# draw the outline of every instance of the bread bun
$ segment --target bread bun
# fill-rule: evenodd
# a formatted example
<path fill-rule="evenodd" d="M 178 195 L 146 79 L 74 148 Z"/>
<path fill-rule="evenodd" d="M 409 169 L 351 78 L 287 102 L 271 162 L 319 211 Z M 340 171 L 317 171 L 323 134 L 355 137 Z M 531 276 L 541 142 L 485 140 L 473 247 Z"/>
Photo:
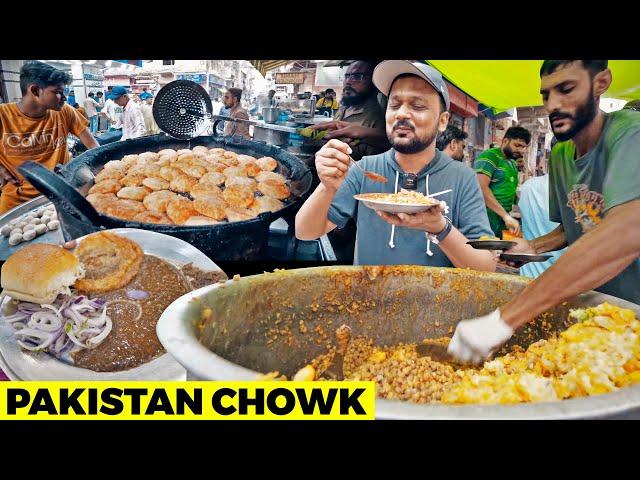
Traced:
<path fill-rule="evenodd" d="M 64 248 L 49 244 L 33 244 L 24 247 L 9 257 L 2 267 L 1 274 L 1 285 L 4 293 L 14 299 L 41 304 L 52 304 L 60 293 L 70 294 L 69 287 L 73 285 L 77 279 L 84 277 L 84 269 L 76 256 Z"/>

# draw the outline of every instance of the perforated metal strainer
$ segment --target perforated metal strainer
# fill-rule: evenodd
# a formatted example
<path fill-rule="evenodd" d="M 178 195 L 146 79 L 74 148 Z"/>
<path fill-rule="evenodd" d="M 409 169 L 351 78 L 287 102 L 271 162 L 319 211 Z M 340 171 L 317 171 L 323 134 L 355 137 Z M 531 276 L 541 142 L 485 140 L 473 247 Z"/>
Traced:
<path fill-rule="evenodd" d="M 188 80 L 176 80 L 165 85 L 158 93 L 153 104 L 153 116 L 159 128 L 172 137 L 183 140 L 187 140 L 197 137 L 211 124 L 212 106 L 211 100 L 205 89 L 196 83 Z"/>

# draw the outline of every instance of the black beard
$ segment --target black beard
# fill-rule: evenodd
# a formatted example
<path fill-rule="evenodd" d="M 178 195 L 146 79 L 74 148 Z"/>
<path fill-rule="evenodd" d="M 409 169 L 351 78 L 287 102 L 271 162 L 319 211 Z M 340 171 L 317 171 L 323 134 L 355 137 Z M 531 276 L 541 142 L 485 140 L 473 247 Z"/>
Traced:
<path fill-rule="evenodd" d="M 431 145 L 435 141 L 438 131 L 436 127 L 433 132 L 429 132 L 429 134 L 423 139 L 415 138 L 408 144 L 397 145 L 394 140 L 390 140 L 392 147 L 398 152 L 404 154 L 414 154 L 423 151 Z"/>
<path fill-rule="evenodd" d="M 357 94 L 350 96 L 343 96 L 343 97 L 340 103 L 346 107 L 357 106 L 361 105 L 367 101 L 372 95 L 372 92 L 361 94 Z"/>
<path fill-rule="evenodd" d="M 506 158 L 508 159 L 515 160 L 520 157 L 516 157 L 514 153 L 509 146 L 507 146 L 503 148 L 503 152 Z"/>
<path fill-rule="evenodd" d="M 579 133 L 583 129 L 594 119 L 597 113 L 597 106 L 592 92 L 586 104 L 579 107 L 574 116 L 565 115 L 561 115 L 560 118 L 566 118 L 570 117 L 574 122 L 572 127 L 564 133 L 559 133 L 555 131 L 552 123 L 551 127 L 555 136 L 558 141 L 565 141 L 569 140 Z M 551 122 L 555 118 L 554 114 L 553 114 L 548 117 Z"/>

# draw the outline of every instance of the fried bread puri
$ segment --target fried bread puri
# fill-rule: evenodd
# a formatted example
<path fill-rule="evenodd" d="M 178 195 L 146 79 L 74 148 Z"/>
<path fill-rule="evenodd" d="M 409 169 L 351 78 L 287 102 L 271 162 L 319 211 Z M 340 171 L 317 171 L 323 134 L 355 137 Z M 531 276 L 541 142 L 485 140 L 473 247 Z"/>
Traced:
<path fill-rule="evenodd" d="M 146 164 L 137 164 L 131 165 L 127 171 L 128 176 L 129 175 L 135 175 L 133 174 L 141 175 L 145 175 L 145 171 L 147 166 Z"/>
<path fill-rule="evenodd" d="M 220 195 L 214 194 L 202 194 L 195 199 L 193 203 L 194 209 L 200 214 L 214 219 L 220 221 L 226 217 L 225 210 L 227 203 Z"/>
<path fill-rule="evenodd" d="M 119 198 L 133 200 L 141 201 L 152 191 L 148 188 L 144 187 L 123 187 L 116 194 Z"/>
<path fill-rule="evenodd" d="M 102 213 L 118 218 L 132 221 L 136 214 L 146 210 L 142 202 L 126 199 L 118 199 L 105 205 Z"/>
<path fill-rule="evenodd" d="M 206 168 L 202 166 L 198 165 L 191 165 L 191 164 L 187 166 L 182 168 L 183 173 L 187 175 L 195 178 L 198 179 L 205 175 L 207 172 Z"/>
<path fill-rule="evenodd" d="M 229 222 L 234 222 L 248 220 L 255 218 L 256 215 L 250 210 L 243 208 L 231 206 L 228 206 L 225 210 L 226 217 Z"/>
<path fill-rule="evenodd" d="M 224 174 L 227 179 L 228 179 L 235 176 L 247 176 L 247 171 L 245 167 L 240 165 L 239 165 L 235 167 L 228 167 L 224 169 L 222 173 Z"/>
<path fill-rule="evenodd" d="M 134 166 L 138 159 L 138 154 L 128 154 L 130 155 L 125 155 L 121 160 L 127 167 Z"/>
<path fill-rule="evenodd" d="M 121 185 L 127 187 L 137 187 L 142 185 L 142 181 L 147 177 L 143 174 L 133 174 L 129 173 L 124 177 L 120 180 Z"/>
<path fill-rule="evenodd" d="M 271 157 L 261 157 L 263 158 L 259 158 L 256 162 L 260 168 L 264 171 L 272 171 L 276 169 L 278 164 L 276 160 Z"/>
<path fill-rule="evenodd" d="M 193 216 L 197 216 L 200 214 L 193 208 L 193 202 L 182 196 L 178 196 L 177 198 L 172 200 L 167 203 L 166 212 L 170 219 L 175 223 L 180 225 Z"/>
<path fill-rule="evenodd" d="M 286 184 L 273 180 L 266 180 L 262 182 L 259 182 L 257 186 L 257 190 L 263 194 L 263 195 L 281 200 L 288 198 L 290 195 L 290 191 Z"/>
<path fill-rule="evenodd" d="M 95 184 L 108 179 L 119 180 L 125 176 L 125 171 L 115 168 L 110 169 L 104 169 L 98 173 L 95 177 Z"/>
<path fill-rule="evenodd" d="M 191 155 L 192 155 L 192 151 L 189 149 L 181 149 L 176 151 L 176 152 L 178 155 L 178 156 L 186 154 Z"/>
<path fill-rule="evenodd" d="M 195 146 L 192 150 L 194 154 L 198 155 L 200 154 L 204 154 L 204 155 L 208 154 L 209 150 L 207 147 L 203 146 Z"/>
<path fill-rule="evenodd" d="M 159 157 L 158 153 L 152 152 L 145 152 L 138 155 L 138 162 L 148 163 L 156 161 Z"/>
<path fill-rule="evenodd" d="M 160 157 L 168 155 L 176 155 L 177 157 L 177 153 L 176 150 L 172 149 L 163 149 L 158 152 L 158 156 Z"/>
<path fill-rule="evenodd" d="M 106 162 L 102 169 L 115 169 L 123 171 L 126 170 L 127 165 L 121 160 L 112 160 L 110 161 Z"/>
<path fill-rule="evenodd" d="M 184 174 L 185 173 L 178 173 L 173 178 L 170 183 L 170 190 L 177 192 L 189 192 L 197 183 L 197 179 Z"/>
<path fill-rule="evenodd" d="M 85 270 L 84 278 L 77 280 L 74 287 L 83 292 L 99 293 L 118 289 L 124 287 L 136 276 L 140 269 L 144 255 L 143 250 L 136 242 L 107 231 L 103 231 L 87 236 L 73 252 L 83 265 Z"/>
<path fill-rule="evenodd" d="M 86 200 L 93 205 L 96 210 L 100 211 L 108 204 L 117 200 L 116 194 L 111 193 L 95 193 L 87 195 Z"/>
<path fill-rule="evenodd" d="M 262 170 L 258 165 L 255 160 L 250 160 L 240 164 L 243 168 L 244 167 L 246 172 L 249 177 L 253 177 L 262 172 Z"/>
<path fill-rule="evenodd" d="M 183 173 L 179 169 L 172 166 L 165 166 L 160 168 L 159 176 L 165 180 L 170 182 L 174 178 L 176 174 L 178 174 Z"/>
<path fill-rule="evenodd" d="M 162 224 L 173 224 L 170 218 L 166 215 L 162 213 L 155 212 L 149 211 L 145 211 L 137 214 L 133 217 L 133 221 L 145 223 Z"/>
<path fill-rule="evenodd" d="M 225 181 L 225 186 L 227 187 L 235 185 L 241 185 L 246 186 L 250 188 L 255 191 L 257 183 L 253 178 L 247 177 L 235 176 L 237 177 L 232 177 Z"/>
<path fill-rule="evenodd" d="M 158 165 L 154 163 L 152 164 L 146 165 L 144 173 L 146 177 L 155 177 L 162 178 L 160 175 L 161 166 Z"/>
<path fill-rule="evenodd" d="M 199 180 L 199 184 L 206 184 L 218 186 L 224 184 L 226 178 L 223 173 L 215 172 L 209 172 L 202 176 Z"/>
<path fill-rule="evenodd" d="M 252 205 L 255 198 L 253 189 L 244 185 L 232 185 L 224 189 L 223 193 L 223 197 L 230 206 L 246 208 Z"/>
<path fill-rule="evenodd" d="M 277 181 L 284 184 L 286 183 L 286 178 L 282 175 L 275 172 L 268 171 L 264 171 L 259 173 L 259 174 L 255 176 L 255 180 L 259 182 L 263 182 L 267 180 L 272 180 Z"/>
<path fill-rule="evenodd" d="M 281 201 L 271 197 L 261 196 L 256 198 L 254 204 L 249 209 L 257 215 L 261 213 L 268 212 L 274 212 L 279 210 L 285 206 Z"/>
<path fill-rule="evenodd" d="M 93 185 L 87 194 L 98 193 L 116 193 L 121 187 L 120 181 L 113 179 L 107 179 Z"/>
<path fill-rule="evenodd" d="M 172 200 L 178 198 L 178 195 L 168 190 L 162 190 L 160 191 L 152 192 L 144 198 L 143 203 L 147 210 L 158 213 L 165 213 L 166 211 L 167 203 Z"/>
<path fill-rule="evenodd" d="M 188 193 L 195 199 L 201 196 L 206 195 L 216 195 L 222 198 L 222 190 L 218 187 L 214 185 L 206 184 L 202 184 L 198 183 Z"/>
<path fill-rule="evenodd" d="M 154 177 L 145 178 L 142 182 L 142 185 L 148 188 L 153 191 L 168 190 L 171 184 L 166 180 L 159 178 Z"/>

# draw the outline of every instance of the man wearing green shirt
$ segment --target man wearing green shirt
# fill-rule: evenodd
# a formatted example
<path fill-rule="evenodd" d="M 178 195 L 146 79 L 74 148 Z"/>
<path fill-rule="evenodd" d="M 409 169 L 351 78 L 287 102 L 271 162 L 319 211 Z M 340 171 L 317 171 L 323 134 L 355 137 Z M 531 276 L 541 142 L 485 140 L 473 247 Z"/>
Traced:
<path fill-rule="evenodd" d="M 519 239 L 510 252 L 539 254 L 568 247 L 559 260 L 505 305 L 482 317 L 458 323 L 448 350 L 459 359 L 481 362 L 511 337 L 516 329 L 533 320 L 536 316 L 581 293 L 593 289 L 640 305 L 640 181 L 640 113 L 628 109 L 605 114 L 599 107 L 600 99 L 612 84 L 612 73 L 606 60 L 545 60 L 540 69 L 540 92 L 554 134 L 558 142 L 552 150 L 550 159 L 549 212 L 550 220 L 559 224 L 552 232 L 531 240 Z"/>
<path fill-rule="evenodd" d="M 492 230 L 497 237 L 502 238 L 502 231 L 507 228 L 517 234 L 520 230 L 520 224 L 509 213 L 515 200 L 518 183 L 518 169 L 517 160 L 523 157 L 531 138 L 530 132 L 521 126 L 508 128 L 502 141 L 501 147 L 487 150 L 481 153 L 474 162 L 474 166 L 483 194 L 487 208 L 487 212 Z"/>

